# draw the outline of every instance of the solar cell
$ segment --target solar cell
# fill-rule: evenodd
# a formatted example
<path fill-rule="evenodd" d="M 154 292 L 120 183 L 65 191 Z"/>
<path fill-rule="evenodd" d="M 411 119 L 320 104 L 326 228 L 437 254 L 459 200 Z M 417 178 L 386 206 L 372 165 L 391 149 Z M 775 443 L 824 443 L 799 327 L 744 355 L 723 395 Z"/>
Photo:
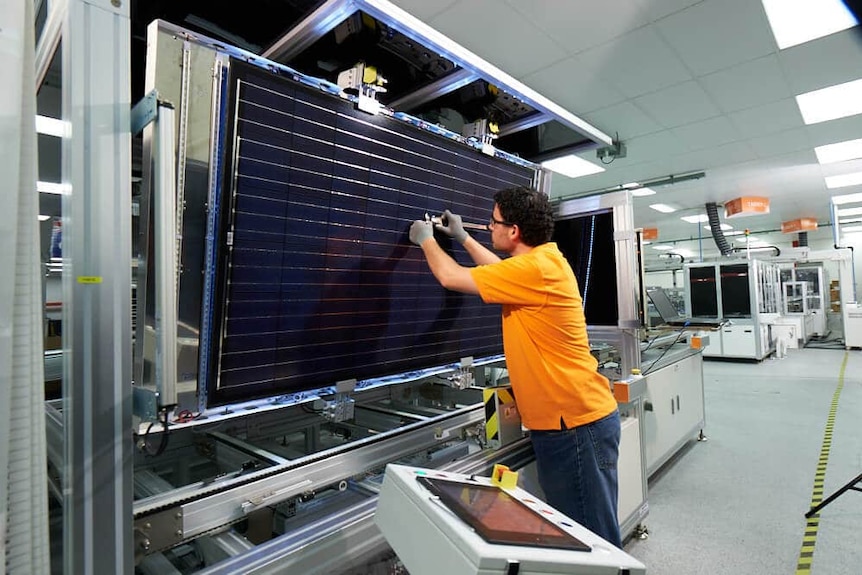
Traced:
<path fill-rule="evenodd" d="M 463 356 L 485 357 L 502 353 L 499 307 L 484 305 L 478 297 L 446 291 L 432 277 L 419 250 L 410 243 L 407 234 L 411 221 L 449 208 L 475 224 L 489 221 L 494 191 L 515 185 L 531 185 L 533 170 L 484 155 L 472 148 L 384 116 L 371 116 L 355 110 L 350 103 L 238 62 L 232 62 L 227 124 L 233 126 L 224 152 L 225 162 L 224 216 L 213 234 L 220 245 L 213 267 L 215 305 L 208 311 L 216 330 L 205 375 L 210 405 L 329 386 L 345 378 L 365 379 L 456 362 Z M 461 263 L 473 265 L 460 246 L 451 253 Z M 440 237 L 441 245 L 452 247 L 448 238 Z"/>

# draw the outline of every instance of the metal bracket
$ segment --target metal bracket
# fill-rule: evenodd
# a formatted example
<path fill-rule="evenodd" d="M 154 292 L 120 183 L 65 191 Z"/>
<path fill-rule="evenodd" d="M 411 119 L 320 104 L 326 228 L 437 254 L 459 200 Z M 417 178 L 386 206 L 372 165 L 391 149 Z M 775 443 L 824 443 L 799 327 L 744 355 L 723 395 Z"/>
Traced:
<path fill-rule="evenodd" d="M 134 524 L 136 562 L 148 554 L 168 548 L 183 541 L 183 511 L 181 507 L 174 507 L 152 515 L 136 520 Z"/>

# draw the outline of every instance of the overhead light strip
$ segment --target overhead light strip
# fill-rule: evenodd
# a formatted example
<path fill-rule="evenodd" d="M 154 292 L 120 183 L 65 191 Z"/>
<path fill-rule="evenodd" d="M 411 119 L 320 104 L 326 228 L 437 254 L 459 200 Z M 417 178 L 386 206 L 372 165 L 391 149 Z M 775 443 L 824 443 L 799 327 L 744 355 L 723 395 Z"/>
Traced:
<path fill-rule="evenodd" d="M 805 124 L 809 125 L 855 115 L 862 113 L 862 79 L 856 80 L 801 94 L 796 96 L 796 100 Z"/>
<path fill-rule="evenodd" d="M 853 27 L 858 23 L 852 13 L 841 0 L 796 1 L 790 0 L 762 0 L 763 5 L 774 36 L 780 50 L 797 45 Z"/>

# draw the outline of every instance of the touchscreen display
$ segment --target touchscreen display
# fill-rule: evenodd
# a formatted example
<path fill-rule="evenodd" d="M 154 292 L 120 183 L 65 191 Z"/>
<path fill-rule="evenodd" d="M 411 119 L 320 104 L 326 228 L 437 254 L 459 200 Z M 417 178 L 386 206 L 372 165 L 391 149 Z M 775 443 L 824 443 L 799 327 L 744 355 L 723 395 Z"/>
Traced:
<path fill-rule="evenodd" d="M 496 487 L 445 480 L 418 475 L 417 480 L 433 493 L 439 496 L 441 501 L 460 518 L 468 524 L 488 543 L 555 548 L 580 551 L 592 551 L 589 546 L 557 526 L 503 490 Z"/>

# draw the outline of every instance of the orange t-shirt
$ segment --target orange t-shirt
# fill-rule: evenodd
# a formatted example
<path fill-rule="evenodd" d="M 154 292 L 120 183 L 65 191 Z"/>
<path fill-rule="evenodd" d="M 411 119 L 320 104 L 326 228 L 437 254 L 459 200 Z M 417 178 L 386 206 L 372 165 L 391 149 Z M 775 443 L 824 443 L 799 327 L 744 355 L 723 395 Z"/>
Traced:
<path fill-rule="evenodd" d="M 548 430 L 560 429 L 561 417 L 568 428 L 591 423 L 613 412 L 617 407 L 607 379 L 597 372 L 597 362 L 590 352 L 582 301 L 576 279 L 569 264 L 554 242 L 534 247 L 529 253 L 507 258 L 497 263 L 471 268 L 471 274 L 485 303 L 502 303 L 502 327 L 504 350 L 510 379 L 523 424 L 529 429 Z"/>

